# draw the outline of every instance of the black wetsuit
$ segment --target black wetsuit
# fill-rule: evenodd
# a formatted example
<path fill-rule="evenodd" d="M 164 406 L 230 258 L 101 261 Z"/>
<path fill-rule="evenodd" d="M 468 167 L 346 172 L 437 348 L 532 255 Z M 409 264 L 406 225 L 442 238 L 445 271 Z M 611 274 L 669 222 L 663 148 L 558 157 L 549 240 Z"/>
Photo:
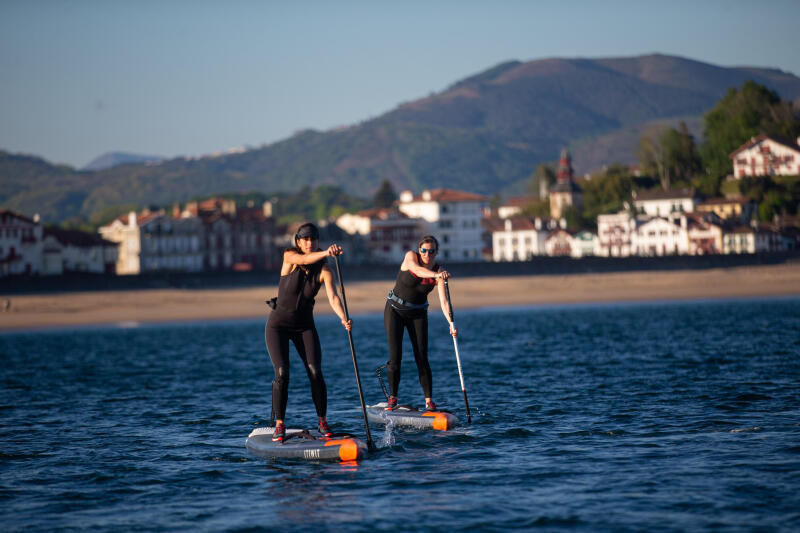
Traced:
<path fill-rule="evenodd" d="M 384 320 L 389 352 L 389 360 L 387 364 L 387 378 L 389 383 L 390 395 L 397 397 L 401 373 L 403 330 L 408 330 L 419 375 L 419 380 L 426 398 L 432 398 L 432 376 L 428 358 L 428 338 L 427 297 L 436 286 L 436 280 L 432 278 L 419 278 L 410 271 L 400 270 L 392 294 L 402 300 L 404 304 L 388 298 L 384 312 Z M 438 271 L 439 266 L 437 265 L 430 270 Z M 417 260 L 421 263 L 418 253 Z"/>
<path fill-rule="evenodd" d="M 274 369 L 275 378 L 272 384 L 272 405 L 276 419 L 283 420 L 285 416 L 289 383 L 289 341 L 293 342 L 305 366 L 311 386 L 312 396 L 318 416 L 325 417 L 327 406 L 327 394 L 325 382 L 321 370 L 321 347 L 313 316 L 314 299 L 321 286 L 320 273 L 327 263 L 325 259 L 316 263 L 295 268 L 293 272 L 280 278 L 276 308 L 271 312 L 265 328 L 265 338 L 267 347 Z"/>

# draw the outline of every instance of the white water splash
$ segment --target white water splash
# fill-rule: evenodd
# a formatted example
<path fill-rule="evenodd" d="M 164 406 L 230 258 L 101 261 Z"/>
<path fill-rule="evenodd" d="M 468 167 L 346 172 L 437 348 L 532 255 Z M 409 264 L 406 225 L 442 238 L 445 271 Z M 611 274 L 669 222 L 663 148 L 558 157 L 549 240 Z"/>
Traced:
<path fill-rule="evenodd" d="M 395 425 L 393 420 L 386 416 L 387 422 L 385 426 L 382 442 L 383 447 L 392 447 L 395 443 L 394 429 Z"/>

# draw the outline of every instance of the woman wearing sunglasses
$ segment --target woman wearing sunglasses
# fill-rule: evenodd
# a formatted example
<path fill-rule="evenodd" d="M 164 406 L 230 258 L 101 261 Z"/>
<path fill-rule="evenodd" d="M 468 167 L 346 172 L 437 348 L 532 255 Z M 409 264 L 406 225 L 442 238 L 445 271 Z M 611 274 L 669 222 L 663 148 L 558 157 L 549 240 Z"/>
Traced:
<path fill-rule="evenodd" d="M 307 223 L 300 226 L 294 237 L 295 246 L 285 250 L 282 265 L 277 298 L 265 328 L 265 336 L 267 347 L 274 369 L 275 378 L 272 384 L 272 404 L 277 423 L 273 435 L 273 441 L 282 442 L 285 437 L 285 427 L 284 420 L 288 396 L 289 378 L 289 341 L 293 343 L 304 364 L 311 385 L 312 395 L 318 417 L 318 428 L 321 435 L 328 436 L 332 434 L 326 419 L 327 399 L 327 390 L 321 370 L 321 347 L 313 316 L 315 298 L 323 283 L 331 306 L 341 320 L 343 326 L 350 332 L 353 321 L 347 320 L 341 301 L 336 291 L 331 271 L 327 264 L 327 257 L 342 254 L 342 248 L 334 243 L 324 250 L 319 249 L 319 232 L 314 224 Z"/>
<path fill-rule="evenodd" d="M 404 258 L 394 287 L 388 294 L 384 312 L 384 320 L 389 352 L 389 360 L 387 364 L 387 375 L 390 391 L 386 409 L 391 410 L 396 407 L 401 371 L 402 345 L 404 330 L 408 331 L 411 342 L 421 384 L 425 398 L 426 410 L 436 410 L 436 405 L 432 399 L 432 377 L 428 357 L 428 322 L 427 318 L 428 296 L 436 285 L 442 310 L 449 323 L 450 333 L 454 338 L 458 335 L 455 323 L 449 321 L 449 307 L 445 293 L 444 282 L 450 276 L 446 270 L 440 270 L 440 266 L 435 261 L 439 246 L 435 237 L 429 235 L 422 238 L 416 251 L 408 251 Z"/>

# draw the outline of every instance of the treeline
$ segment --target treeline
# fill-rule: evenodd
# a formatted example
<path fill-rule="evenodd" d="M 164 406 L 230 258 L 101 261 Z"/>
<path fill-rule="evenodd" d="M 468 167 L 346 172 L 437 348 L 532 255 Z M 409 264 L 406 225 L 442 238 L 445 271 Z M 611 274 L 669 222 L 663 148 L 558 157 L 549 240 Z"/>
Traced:
<path fill-rule="evenodd" d="M 800 178 L 796 176 L 769 176 L 728 181 L 724 179 L 733 172 L 730 154 L 753 137 L 763 134 L 795 144 L 800 133 L 800 105 L 782 101 L 776 92 L 749 80 L 739 89 L 731 89 L 704 117 L 703 141 L 698 143 L 683 122 L 676 128 L 660 126 L 650 128 L 641 135 L 636 155 L 639 165 L 639 176 L 626 166 L 615 164 L 579 183 L 583 190 L 583 210 L 567 209 L 564 215 L 571 227 L 595 227 L 597 215 L 621 210 L 634 192 L 659 188 L 664 190 L 690 188 L 707 197 L 738 195 L 758 202 L 758 219 L 769 222 L 776 214 L 797 215 L 800 202 Z M 531 176 L 529 188 L 533 196 L 538 196 L 543 184 L 549 186 L 556 182 L 556 172 L 553 164 L 541 164 Z M 531 215 L 549 215 L 549 204 L 545 197 L 529 205 L 526 211 Z"/>

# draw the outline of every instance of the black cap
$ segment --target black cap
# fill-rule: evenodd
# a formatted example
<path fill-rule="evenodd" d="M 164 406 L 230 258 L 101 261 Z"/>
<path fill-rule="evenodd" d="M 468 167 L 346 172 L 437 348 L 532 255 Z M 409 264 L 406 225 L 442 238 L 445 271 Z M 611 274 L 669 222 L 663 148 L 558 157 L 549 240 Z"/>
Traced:
<path fill-rule="evenodd" d="M 310 237 L 313 239 L 319 239 L 319 231 L 315 225 L 311 223 L 306 223 L 299 227 L 295 236 L 295 239 L 300 239 Z"/>

